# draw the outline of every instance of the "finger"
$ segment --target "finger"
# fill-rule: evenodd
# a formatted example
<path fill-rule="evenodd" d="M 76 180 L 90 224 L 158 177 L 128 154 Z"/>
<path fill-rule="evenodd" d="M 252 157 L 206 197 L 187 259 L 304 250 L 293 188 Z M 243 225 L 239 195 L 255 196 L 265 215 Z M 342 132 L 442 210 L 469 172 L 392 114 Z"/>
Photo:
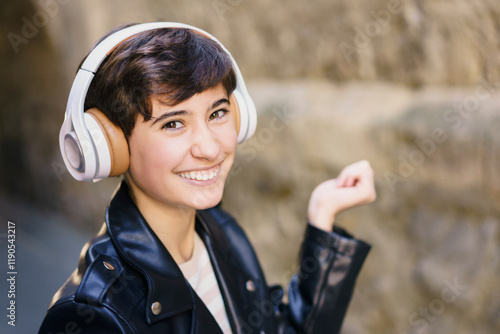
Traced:
<path fill-rule="evenodd" d="M 335 180 L 336 180 L 336 187 L 340 188 L 343 187 L 343 186 L 345 182 L 345 176 L 342 171 Z"/>
<path fill-rule="evenodd" d="M 362 176 L 361 170 L 355 166 L 348 166 L 347 168 L 342 171 L 340 177 L 339 175 L 340 182 L 339 182 L 341 187 L 352 187 L 356 185 L 356 184 Z"/>
<path fill-rule="evenodd" d="M 366 203 L 372 202 L 376 199 L 376 194 L 373 176 L 374 175 L 369 173 L 368 175 L 363 175 L 365 176 L 361 179 L 360 179 L 358 183 L 358 187 L 361 192 L 362 193 L 365 200 L 363 201 Z"/>
<path fill-rule="evenodd" d="M 347 166 L 341 172 L 338 177 L 338 187 L 352 187 L 356 185 L 364 180 L 369 179 L 373 175 L 373 171 L 368 161 L 362 160 Z"/>
<path fill-rule="evenodd" d="M 358 175 L 350 175 L 346 178 L 345 187 L 351 187 L 355 186 L 356 181 L 358 177 L 356 176 Z"/>
<path fill-rule="evenodd" d="M 350 184 L 351 180 L 350 179 L 352 175 L 352 165 L 351 165 L 344 168 L 339 175 L 337 179 L 338 179 L 338 186 L 341 187 L 346 187 Z"/>

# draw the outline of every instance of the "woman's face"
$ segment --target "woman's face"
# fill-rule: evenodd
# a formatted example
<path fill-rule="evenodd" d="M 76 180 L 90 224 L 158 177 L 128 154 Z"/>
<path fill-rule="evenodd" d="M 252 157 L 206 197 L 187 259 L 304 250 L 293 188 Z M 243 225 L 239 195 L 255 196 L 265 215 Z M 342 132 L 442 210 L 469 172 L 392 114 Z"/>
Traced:
<path fill-rule="evenodd" d="M 152 118 L 146 122 L 139 117 L 129 139 L 130 155 L 130 165 L 128 177 L 135 185 L 133 194 L 136 200 L 147 201 L 172 207 L 202 209 L 213 207 L 221 201 L 225 181 L 233 162 L 237 141 L 237 134 L 233 117 L 230 112 L 230 103 L 225 89 L 220 85 L 195 95 L 189 99 L 174 106 L 166 106 L 157 98 L 152 98 Z"/>

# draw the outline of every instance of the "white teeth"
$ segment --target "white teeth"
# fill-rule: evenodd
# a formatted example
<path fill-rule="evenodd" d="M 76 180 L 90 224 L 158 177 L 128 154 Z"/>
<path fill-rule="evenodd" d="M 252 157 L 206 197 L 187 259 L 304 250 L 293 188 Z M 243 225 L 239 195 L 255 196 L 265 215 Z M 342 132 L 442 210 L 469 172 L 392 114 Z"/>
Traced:
<path fill-rule="evenodd" d="M 189 179 L 201 181 L 205 181 L 213 179 L 218 173 L 219 169 L 217 168 L 215 171 L 211 171 L 209 174 L 208 171 L 200 171 L 196 172 L 194 171 L 187 173 L 180 173 L 179 175 L 184 178 Z"/>

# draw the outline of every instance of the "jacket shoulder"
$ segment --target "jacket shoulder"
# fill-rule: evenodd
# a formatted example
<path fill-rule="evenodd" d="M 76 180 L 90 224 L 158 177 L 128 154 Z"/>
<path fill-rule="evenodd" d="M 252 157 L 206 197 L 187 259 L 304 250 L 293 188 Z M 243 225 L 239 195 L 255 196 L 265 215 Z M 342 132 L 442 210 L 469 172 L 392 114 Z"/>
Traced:
<path fill-rule="evenodd" d="M 135 329 L 111 308 L 103 306 L 82 303 L 74 301 L 74 295 L 60 300 L 48 310 L 39 330 L 39 334 L 58 333 L 105 334 L 112 333 L 138 333 Z"/>
<path fill-rule="evenodd" d="M 126 329 L 129 318 L 135 314 L 140 303 L 143 303 L 146 295 L 146 289 L 143 278 L 132 268 L 125 264 L 123 260 L 119 257 L 108 235 L 101 232 L 84 246 L 78 267 L 54 296 L 39 333 L 61 332 L 96 333 L 134 333 L 130 328 Z M 64 324 L 68 324 L 71 330 L 65 329 Z"/>
<path fill-rule="evenodd" d="M 58 300 L 63 300 L 73 295 L 77 300 L 83 300 L 94 303 L 101 303 L 106 289 L 123 274 L 123 266 L 116 253 L 108 236 L 101 232 L 86 243 L 82 249 L 80 259 L 77 268 L 54 296 L 51 306 L 55 304 Z M 104 283 L 98 283 L 99 277 Z"/>

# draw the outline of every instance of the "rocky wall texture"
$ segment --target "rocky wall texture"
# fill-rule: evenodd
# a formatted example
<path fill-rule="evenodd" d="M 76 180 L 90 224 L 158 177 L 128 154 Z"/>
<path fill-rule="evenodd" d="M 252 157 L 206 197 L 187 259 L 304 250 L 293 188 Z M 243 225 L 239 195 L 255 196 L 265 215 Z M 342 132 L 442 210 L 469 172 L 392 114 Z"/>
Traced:
<path fill-rule="evenodd" d="M 492 81 L 499 80 L 499 2 L 491 0 L 471 1 L 390 0 L 386 1 L 350 0 L 306 2 L 302 1 L 238 0 L 218 0 L 208 1 L 186 0 L 155 1 L 39 0 L 2 4 L 2 38 L 0 64 L 4 78 L 0 95 L 1 108 L 0 141 L 2 187 L 6 192 L 45 206 L 55 207 L 53 199 L 60 198 L 66 202 L 58 207 L 74 209 L 78 206 L 71 197 L 72 192 L 84 193 L 97 200 L 80 220 L 91 219 L 93 210 L 100 210 L 99 204 L 109 193 L 97 198 L 91 195 L 94 187 L 73 183 L 62 166 L 57 147 L 57 136 L 72 78 L 79 63 L 97 39 L 110 29 L 125 23 L 161 20 L 185 22 L 203 28 L 217 36 L 235 56 L 246 78 L 256 80 L 260 78 L 323 80 L 338 82 L 383 80 L 413 87 L 433 85 L 474 86 L 483 78 Z"/>
<path fill-rule="evenodd" d="M 128 1 L 66 0 L 33 1 L 41 11 L 51 7 L 46 3 L 59 3 L 47 27 L 54 43 L 69 61 L 77 61 L 104 32 L 124 23 L 160 20 L 185 22 L 207 30 L 215 35 L 232 51 L 248 77 L 270 77 L 284 79 L 320 78 L 338 81 L 365 80 L 377 80 L 392 81 L 414 86 L 429 85 L 475 85 L 482 76 L 491 76 L 491 80 L 499 80 L 500 2 L 493 0 L 338 0 L 332 1 L 212 0 L 208 1 L 190 0 Z M 67 63 L 73 71 L 75 63 Z"/>
<path fill-rule="evenodd" d="M 225 207 L 238 217 L 255 244 L 271 282 L 285 283 L 297 267 L 296 259 L 305 224 L 308 196 L 317 183 L 337 175 L 344 166 L 361 159 L 368 159 L 374 168 L 378 195 L 376 203 L 350 210 L 340 215 L 336 222 L 374 246 L 361 275 L 344 331 L 348 333 L 495 333 L 500 330 L 500 287 L 496 278 L 500 272 L 500 210 L 498 204 L 500 200 L 500 84 L 484 82 L 471 89 L 443 89 L 435 88 L 412 90 L 388 84 L 361 84 L 333 85 L 328 83 L 308 82 L 283 83 L 265 82 L 253 83 L 250 87 L 261 113 L 255 137 L 240 147 L 233 175 L 229 180 L 224 200 Z"/>

